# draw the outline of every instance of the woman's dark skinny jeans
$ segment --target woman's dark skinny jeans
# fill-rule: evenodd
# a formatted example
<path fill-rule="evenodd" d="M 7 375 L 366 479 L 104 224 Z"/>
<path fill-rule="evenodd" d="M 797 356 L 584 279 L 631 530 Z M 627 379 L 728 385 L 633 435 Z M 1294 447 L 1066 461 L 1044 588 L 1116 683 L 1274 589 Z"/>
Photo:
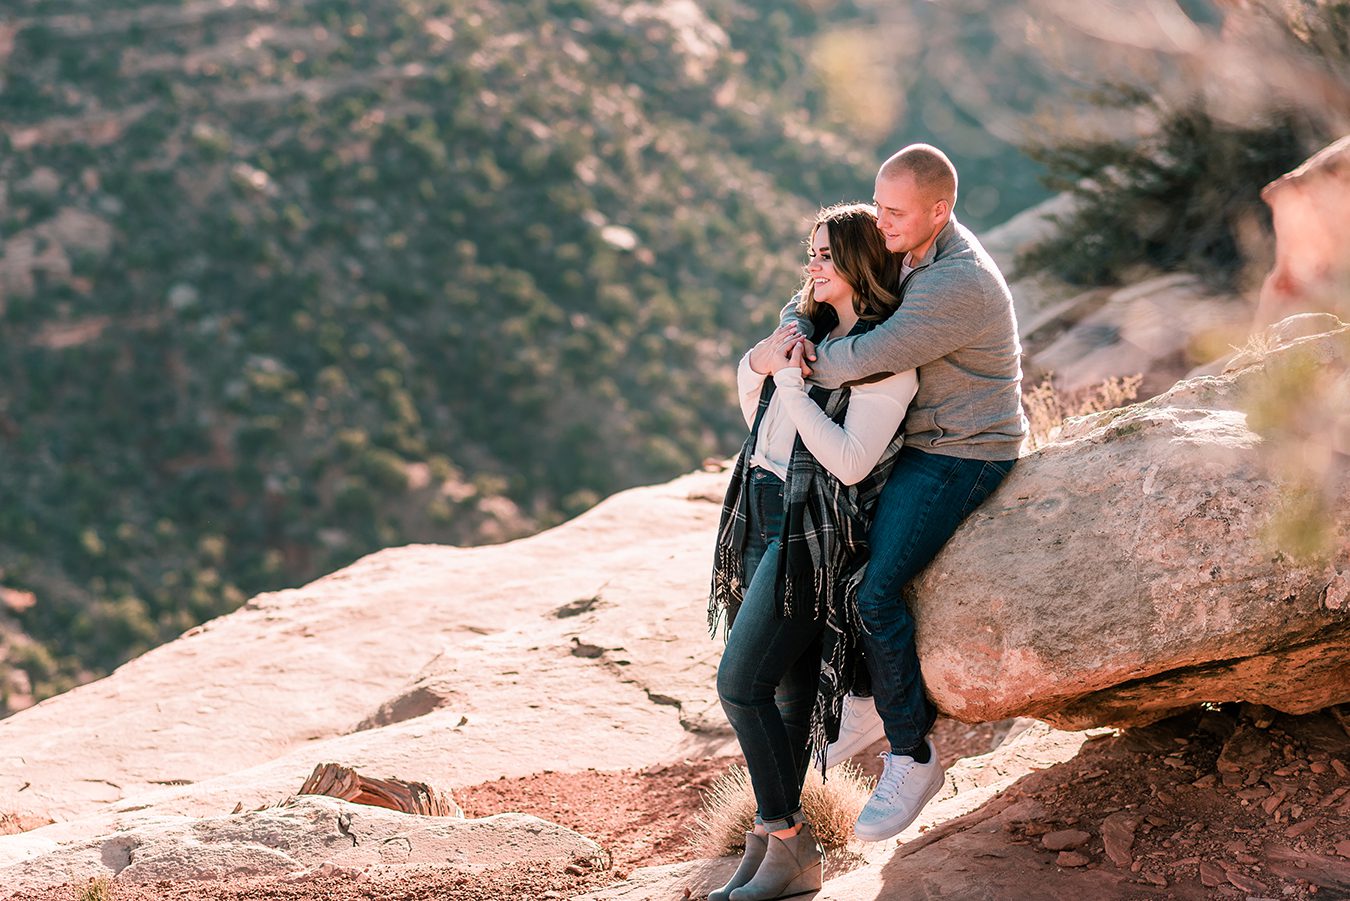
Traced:
<path fill-rule="evenodd" d="M 747 546 L 743 555 L 747 586 L 741 607 L 734 613 L 728 640 L 718 671 L 717 686 L 723 709 L 735 731 L 745 757 L 756 800 L 758 817 L 771 833 L 800 821 L 800 796 L 808 764 L 809 723 L 818 687 L 823 619 L 780 618 L 776 610 L 780 589 L 777 577 L 783 510 L 783 482 L 770 472 L 755 467 L 750 476 Z"/>

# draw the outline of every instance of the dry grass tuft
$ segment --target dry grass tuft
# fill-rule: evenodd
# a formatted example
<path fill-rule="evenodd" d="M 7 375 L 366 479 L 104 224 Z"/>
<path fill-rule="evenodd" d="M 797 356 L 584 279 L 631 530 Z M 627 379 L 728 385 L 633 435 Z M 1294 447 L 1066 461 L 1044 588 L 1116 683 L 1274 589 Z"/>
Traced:
<path fill-rule="evenodd" d="M 1110 378 L 1097 385 L 1069 391 L 1060 391 L 1053 386 L 1052 373 L 1046 373 L 1040 384 L 1023 392 L 1023 403 L 1030 427 L 1028 450 L 1033 451 L 1051 443 L 1055 429 L 1068 418 L 1114 409 L 1127 405 L 1136 399 L 1142 375 Z"/>
<path fill-rule="evenodd" d="M 747 770 L 741 766 L 732 766 L 726 773 L 715 781 L 705 795 L 699 813 L 695 815 L 693 825 L 690 829 L 690 847 L 698 857 L 718 857 L 738 853 L 744 849 L 744 834 L 753 827 L 755 804 Z"/>
<path fill-rule="evenodd" d="M 690 845 L 696 856 L 717 857 L 739 853 L 744 847 L 744 834 L 753 827 L 755 802 L 747 771 L 743 766 L 734 766 L 709 789 L 691 828 Z M 818 839 L 827 852 L 843 849 L 853 836 L 853 825 L 873 786 L 873 780 L 851 763 L 845 763 L 833 769 L 825 782 L 814 768 L 808 774 L 802 797 L 803 811 Z"/>
<path fill-rule="evenodd" d="M 107 877 L 97 877 L 84 886 L 76 889 L 75 901 L 113 901 L 112 884 L 111 879 Z"/>
<path fill-rule="evenodd" d="M 875 784 L 875 780 L 865 775 L 859 767 L 850 762 L 844 762 L 831 770 L 829 779 L 822 782 L 819 772 L 813 769 L 808 775 L 802 798 L 804 812 L 822 846 L 828 851 L 844 848 L 853 837 L 853 826 Z"/>

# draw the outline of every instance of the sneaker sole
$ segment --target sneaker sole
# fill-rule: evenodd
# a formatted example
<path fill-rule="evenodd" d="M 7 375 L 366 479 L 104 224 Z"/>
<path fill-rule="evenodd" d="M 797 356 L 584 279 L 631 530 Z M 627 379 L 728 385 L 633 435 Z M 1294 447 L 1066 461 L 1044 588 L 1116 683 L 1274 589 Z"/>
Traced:
<path fill-rule="evenodd" d="M 942 778 L 938 779 L 916 807 L 912 815 L 896 825 L 884 822 L 873 826 L 869 828 L 855 822 L 854 833 L 861 840 L 871 842 L 882 841 L 893 837 L 901 833 L 911 825 L 931 800 L 938 794 L 945 783 L 945 769 Z"/>

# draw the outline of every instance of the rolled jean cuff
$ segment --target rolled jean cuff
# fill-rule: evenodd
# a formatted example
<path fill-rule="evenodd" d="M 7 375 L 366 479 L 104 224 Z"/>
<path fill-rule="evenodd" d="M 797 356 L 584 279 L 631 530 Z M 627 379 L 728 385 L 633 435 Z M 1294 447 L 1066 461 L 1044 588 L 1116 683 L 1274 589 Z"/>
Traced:
<path fill-rule="evenodd" d="M 772 819 L 764 819 L 757 814 L 755 819 L 763 826 L 767 832 L 771 833 L 788 829 L 805 822 L 802 810 L 800 806 L 796 811 L 780 818 Z"/>

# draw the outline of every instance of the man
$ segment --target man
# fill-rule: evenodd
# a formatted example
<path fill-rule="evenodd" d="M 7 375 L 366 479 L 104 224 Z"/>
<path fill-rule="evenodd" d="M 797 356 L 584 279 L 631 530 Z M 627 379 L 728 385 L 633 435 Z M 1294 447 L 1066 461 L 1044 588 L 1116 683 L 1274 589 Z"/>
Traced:
<path fill-rule="evenodd" d="M 937 711 L 926 695 L 916 653 L 914 621 L 902 594 L 903 587 L 931 561 L 967 515 L 1001 483 L 1014 464 L 1028 427 L 1021 406 L 1020 346 L 1011 295 L 997 266 L 972 233 L 954 219 L 958 175 L 946 155 L 930 145 L 912 144 L 884 162 L 874 184 L 879 227 L 890 251 L 902 255 L 901 307 L 884 323 L 867 334 L 835 340 L 818 350 L 807 341 L 804 373 L 825 388 L 917 367 L 919 387 L 905 421 L 905 446 L 881 496 L 869 535 L 871 557 L 858 599 L 874 699 L 849 697 L 837 741 L 830 746 L 830 763 L 847 758 L 884 734 L 890 745 L 883 774 L 854 827 L 859 838 L 876 842 L 903 832 L 943 785 L 943 769 L 929 734 Z M 783 321 L 796 319 L 794 303 L 784 309 Z"/>

